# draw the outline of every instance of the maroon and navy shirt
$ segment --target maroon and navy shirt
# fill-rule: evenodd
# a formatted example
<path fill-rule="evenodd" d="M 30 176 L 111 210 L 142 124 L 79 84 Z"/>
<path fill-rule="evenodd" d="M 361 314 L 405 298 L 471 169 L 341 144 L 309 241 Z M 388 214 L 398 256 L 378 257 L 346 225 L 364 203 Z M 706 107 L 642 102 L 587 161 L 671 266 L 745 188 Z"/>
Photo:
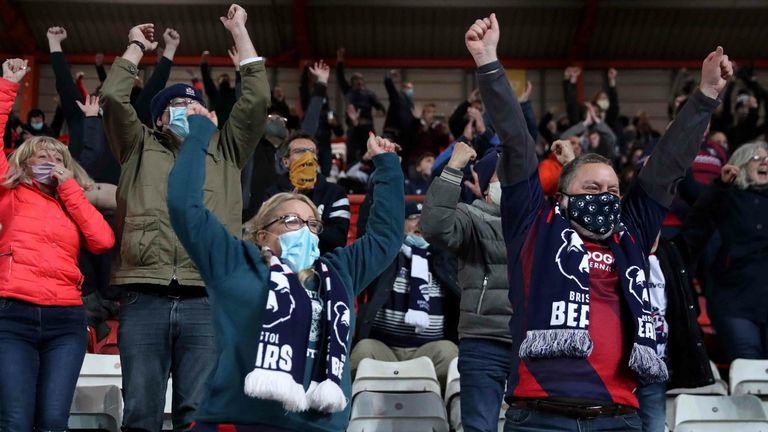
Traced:
<path fill-rule="evenodd" d="M 606 245 L 584 241 L 588 254 L 589 280 L 589 322 L 589 332 L 593 342 L 593 351 L 587 359 L 575 359 L 569 358 L 520 360 L 517 367 L 518 382 L 509 394 L 514 398 L 562 398 L 615 403 L 637 407 L 638 403 L 634 393 L 637 382 L 636 374 L 628 367 L 632 338 L 632 330 L 621 324 L 631 322 L 629 310 L 624 308 L 621 290 L 612 253 Z M 622 321 L 622 314 L 627 314 Z"/>

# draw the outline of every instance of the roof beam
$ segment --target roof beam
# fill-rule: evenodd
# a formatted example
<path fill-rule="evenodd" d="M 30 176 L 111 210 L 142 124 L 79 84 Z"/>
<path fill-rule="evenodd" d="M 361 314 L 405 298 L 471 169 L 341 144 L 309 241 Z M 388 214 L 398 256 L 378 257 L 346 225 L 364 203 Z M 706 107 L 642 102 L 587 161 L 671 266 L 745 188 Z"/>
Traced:
<path fill-rule="evenodd" d="M 9 41 L 13 45 L 17 47 L 17 52 L 28 54 L 36 52 L 36 40 L 28 24 L 21 13 L 18 8 L 11 4 L 9 0 L 0 0 L 0 16 L 4 25 L 5 29 L 0 36 L 5 40 Z"/>
<path fill-rule="evenodd" d="M 309 41 L 308 30 L 307 7 L 307 0 L 293 0 L 292 16 L 293 24 L 293 30 L 295 41 L 296 50 L 300 59 L 310 59 L 312 54 Z"/>
<path fill-rule="evenodd" d="M 573 62 L 577 62 L 585 59 L 594 32 L 599 6 L 599 0 L 584 0 L 584 6 L 580 18 L 579 25 L 574 38 L 574 41 L 569 52 L 569 59 Z"/>

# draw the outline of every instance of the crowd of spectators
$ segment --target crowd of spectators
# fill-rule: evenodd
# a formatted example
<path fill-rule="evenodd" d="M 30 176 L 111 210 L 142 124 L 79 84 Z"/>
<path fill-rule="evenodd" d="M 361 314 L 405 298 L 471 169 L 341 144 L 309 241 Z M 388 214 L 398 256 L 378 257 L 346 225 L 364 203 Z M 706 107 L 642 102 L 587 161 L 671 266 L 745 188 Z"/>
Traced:
<path fill-rule="evenodd" d="M 464 430 L 494 430 L 502 401 L 508 402 L 507 430 L 514 431 L 534 411 L 537 427 L 573 427 L 564 418 L 622 417 L 631 430 L 663 431 L 663 392 L 670 388 L 702 386 L 713 381 L 708 359 L 768 358 L 768 303 L 761 274 L 768 258 L 768 146 L 764 141 L 768 95 L 748 66 L 734 67 L 719 46 L 704 61 L 700 75 L 680 69 L 669 94 L 667 128 L 655 130 L 647 113 L 621 111 L 621 71 L 606 69 L 601 91 L 580 102 L 577 87 L 584 71 L 575 66 L 564 69 L 562 107 L 544 107 L 537 122 L 529 81 L 518 98 L 512 91 L 496 52 L 500 32 L 494 14 L 473 23 L 464 39 L 477 65 L 478 87 L 447 116 L 428 100 L 414 102 L 419 90 L 396 69 L 382 73 L 386 99 L 365 86 L 374 77 L 348 72 L 342 47 L 333 63 L 303 61 L 298 101 L 289 100 L 278 83 L 268 83 L 265 66 L 247 32 L 245 10 L 234 4 L 221 20 L 235 44 L 228 52 L 235 70 L 212 77 L 206 50 L 189 83 L 167 84 L 182 34 L 146 23 L 130 29 L 127 51 L 108 66 L 98 54 L 94 61 L 99 87 L 87 89 L 82 71 L 73 75 L 63 50 L 70 29 L 51 27 L 47 34 L 58 102 L 52 121 L 38 108 L 20 118 L 12 109 L 18 87 L 29 68 L 21 59 L 6 60 L 0 82 L 0 118 L 7 158 L 0 158 L 0 430 L 64 430 L 85 346 L 78 329 L 87 321 L 100 340 L 116 330 L 123 374 L 124 430 L 159 430 L 168 376 L 173 376 L 173 428 L 203 430 L 220 421 L 260 424 L 266 430 L 337 430 L 346 420 L 350 380 L 363 358 L 398 361 L 427 356 L 444 386 L 451 361 L 459 357 Z M 698 297 L 703 297 L 721 345 L 703 348 Z M 158 59 L 146 81 L 137 79 L 142 56 L 158 49 Z M 336 113 L 327 91 L 332 69 L 346 109 Z M 346 142 L 346 152 L 334 155 L 333 142 Z M 383 129 L 376 131 L 375 116 L 384 116 Z M 362 203 L 350 203 L 350 195 L 363 195 Z M 269 412 L 289 412 L 275 421 Z M 119 319 L 118 331 L 104 323 Z M 307 313 L 293 320 L 293 308 Z"/>

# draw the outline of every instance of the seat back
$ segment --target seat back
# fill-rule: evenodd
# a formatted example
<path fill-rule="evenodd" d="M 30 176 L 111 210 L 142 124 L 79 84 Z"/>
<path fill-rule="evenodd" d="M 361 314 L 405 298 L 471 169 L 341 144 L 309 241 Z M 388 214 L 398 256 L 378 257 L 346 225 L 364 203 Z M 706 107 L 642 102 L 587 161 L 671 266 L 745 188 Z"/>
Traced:
<path fill-rule="evenodd" d="M 710 366 L 712 370 L 715 381 L 713 384 L 695 388 L 678 388 L 667 391 L 667 395 L 691 394 L 706 395 L 728 395 L 728 385 L 722 378 L 714 362 L 710 361 Z"/>
<path fill-rule="evenodd" d="M 85 387 L 111 385 L 115 386 L 119 389 L 122 388 L 122 378 L 120 358 L 119 355 L 95 354 L 86 353 L 81 369 L 77 384 L 77 387 Z"/>
<path fill-rule="evenodd" d="M 448 432 L 449 429 L 442 397 L 430 391 L 410 393 L 400 393 L 364 391 L 359 393 L 353 398 L 350 421 L 347 432 L 399 432 L 403 431 Z"/>
<path fill-rule="evenodd" d="M 450 362 L 446 383 L 445 400 L 447 406 L 450 402 L 451 398 L 459 394 L 460 392 L 460 375 L 458 369 L 458 356 Z"/>
<path fill-rule="evenodd" d="M 749 394 L 760 395 L 764 397 L 768 397 L 768 360 L 735 359 L 732 363 L 730 369 L 730 390 L 732 395 Z"/>
<path fill-rule="evenodd" d="M 390 362 L 380 361 L 368 358 L 362 360 L 358 366 L 357 373 L 352 389 L 352 397 L 363 391 L 386 392 L 432 392 L 441 396 L 441 390 L 432 361 L 426 357 L 420 357 L 411 360 L 398 362 Z"/>
<path fill-rule="evenodd" d="M 71 407 L 68 425 L 70 429 L 81 429 L 104 430 L 111 432 L 119 432 L 122 421 L 123 403 L 121 389 L 112 385 L 105 385 L 101 386 L 76 387 Z"/>
<path fill-rule="evenodd" d="M 711 425 L 717 425 L 716 430 L 722 430 L 737 429 L 741 432 L 749 431 L 754 426 L 768 432 L 768 418 L 762 406 L 760 399 L 752 395 L 722 396 L 679 395 L 675 402 L 675 431 L 709 429 Z"/>

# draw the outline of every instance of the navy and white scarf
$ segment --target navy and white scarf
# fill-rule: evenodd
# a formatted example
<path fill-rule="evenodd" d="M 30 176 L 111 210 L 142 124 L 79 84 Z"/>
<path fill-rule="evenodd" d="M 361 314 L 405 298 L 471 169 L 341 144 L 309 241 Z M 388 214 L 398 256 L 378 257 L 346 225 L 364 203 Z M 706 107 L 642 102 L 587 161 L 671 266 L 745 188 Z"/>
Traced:
<path fill-rule="evenodd" d="M 403 245 L 401 250 L 406 257 L 410 259 L 411 264 L 409 278 L 409 300 L 408 309 L 404 317 L 404 322 L 415 327 L 415 333 L 421 333 L 429 326 L 430 300 L 429 294 L 431 285 L 430 280 L 428 257 L 427 249 L 420 248 L 413 246 Z"/>
<path fill-rule="evenodd" d="M 587 358 L 592 352 L 592 342 L 589 332 L 589 256 L 583 241 L 560 212 L 559 206 L 555 203 L 547 218 L 539 218 L 532 228 L 534 247 L 533 266 L 537 271 L 532 273 L 527 290 L 526 335 L 520 347 L 519 356 L 524 359 L 551 358 Z M 630 231 L 626 230 L 612 235 L 606 242 L 613 254 L 624 299 L 632 315 L 634 341 L 628 365 L 647 383 L 662 382 L 668 380 L 668 372 L 665 364 L 656 353 L 656 341 L 648 288 L 644 270 L 646 266 L 640 245 L 635 240 Z"/>
<path fill-rule="evenodd" d="M 343 411 L 348 403 L 341 387 L 342 376 L 348 353 L 351 314 L 345 289 L 338 275 L 318 260 L 315 264 L 315 271 L 320 277 L 319 296 L 323 303 L 324 311 L 319 322 L 321 336 L 312 370 L 312 380 L 308 390 L 303 389 L 308 343 L 312 322 L 312 303 L 297 275 L 277 258 L 273 256 L 270 263 L 270 276 L 268 297 L 262 321 L 262 327 L 254 369 L 245 377 L 244 390 L 249 397 L 279 401 L 287 411 L 298 412 L 313 409 L 328 413 Z"/>

